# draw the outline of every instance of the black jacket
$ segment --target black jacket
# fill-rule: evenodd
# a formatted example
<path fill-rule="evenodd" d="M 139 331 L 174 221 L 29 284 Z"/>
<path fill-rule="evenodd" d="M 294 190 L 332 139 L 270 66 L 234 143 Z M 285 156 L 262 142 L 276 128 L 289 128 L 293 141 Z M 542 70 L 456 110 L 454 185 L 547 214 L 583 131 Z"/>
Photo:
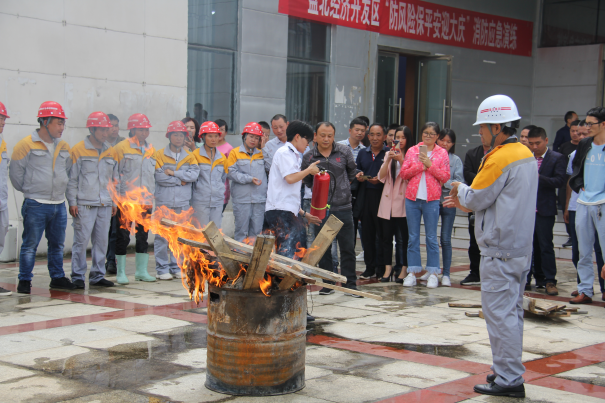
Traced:
<path fill-rule="evenodd" d="M 483 145 L 478 146 L 478 147 L 468 150 L 465 156 L 463 167 L 463 173 L 464 179 L 466 184 L 470 186 L 478 172 L 483 158 L 485 154 L 484 150 Z"/>
<path fill-rule="evenodd" d="M 545 155 L 539 170 L 539 174 L 538 191 L 536 205 L 537 213 L 543 216 L 553 216 L 557 215 L 557 209 L 556 204 L 557 200 L 556 193 L 556 189 L 560 188 L 565 183 L 566 177 L 566 172 L 567 160 L 565 156 L 552 150 L 548 150 Z"/>
<path fill-rule="evenodd" d="M 592 147 L 594 138 L 593 137 L 589 137 L 580 141 L 573 160 L 572 165 L 573 172 L 569 181 L 569 185 L 574 192 L 579 193 L 584 186 L 584 168 L 586 157 L 589 151 Z M 605 146 L 603 146 L 603 151 L 605 151 Z"/>
<path fill-rule="evenodd" d="M 352 209 L 351 194 L 351 188 L 350 184 L 355 178 L 357 171 L 356 164 L 351 150 L 348 146 L 336 143 L 333 143 L 333 147 L 331 153 L 328 158 L 324 157 L 319 151 L 317 147 L 315 147 L 304 154 L 301 165 L 301 170 L 305 169 L 315 161 L 320 161 L 318 165 L 320 169 L 328 170 L 334 174 L 334 178 L 331 178 L 330 193 L 335 185 L 334 195 L 330 194 L 331 200 L 330 211 L 339 211 Z M 303 183 L 309 188 L 313 188 L 313 176 L 309 175 L 303 179 Z"/>

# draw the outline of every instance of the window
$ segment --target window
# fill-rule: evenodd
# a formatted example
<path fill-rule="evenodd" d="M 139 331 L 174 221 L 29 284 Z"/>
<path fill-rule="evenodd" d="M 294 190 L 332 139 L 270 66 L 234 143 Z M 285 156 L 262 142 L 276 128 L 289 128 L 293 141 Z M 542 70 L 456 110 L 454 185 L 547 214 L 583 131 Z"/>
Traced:
<path fill-rule="evenodd" d="M 286 89 L 286 114 L 290 120 L 300 120 L 314 124 L 327 120 L 328 74 L 330 55 L 330 26 L 322 24 L 289 18 L 287 78 Z"/>
<path fill-rule="evenodd" d="M 200 124 L 207 120 L 224 119 L 228 124 L 229 128 L 233 128 L 235 56 L 237 49 L 238 17 L 238 0 L 189 0 L 188 27 L 188 89 L 187 104 L 188 116 L 194 117 Z"/>
<path fill-rule="evenodd" d="M 605 42 L 605 0 L 544 0 L 543 6 L 542 27 L 540 47 L 548 47 L 567 46 L 593 44 Z"/>

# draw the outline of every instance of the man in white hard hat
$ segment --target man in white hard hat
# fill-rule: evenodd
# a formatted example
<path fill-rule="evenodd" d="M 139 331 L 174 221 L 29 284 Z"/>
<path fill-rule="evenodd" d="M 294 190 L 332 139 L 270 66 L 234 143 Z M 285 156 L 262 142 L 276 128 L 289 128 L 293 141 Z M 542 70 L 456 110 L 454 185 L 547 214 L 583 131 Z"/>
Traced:
<path fill-rule="evenodd" d="M 485 156 L 477 174 L 470 186 L 459 182 L 452 183 L 452 191 L 443 206 L 455 206 L 467 212 L 474 211 L 476 218 L 475 234 L 481 253 L 481 282 L 482 304 L 490 340 L 493 359 L 492 374 L 487 376 L 487 384 L 474 386 L 475 392 L 490 395 L 516 397 L 525 397 L 523 374 L 525 370 L 521 360 L 523 341 L 523 294 L 527 275 L 530 269 L 535 218 L 535 210 L 539 175 L 536 161 L 529 149 L 518 142 L 514 134 L 521 118 L 512 99 L 504 95 L 495 95 L 484 100 L 478 108 L 476 125 L 480 125 L 479 133 L 491 145 L 491 149 Z"/>

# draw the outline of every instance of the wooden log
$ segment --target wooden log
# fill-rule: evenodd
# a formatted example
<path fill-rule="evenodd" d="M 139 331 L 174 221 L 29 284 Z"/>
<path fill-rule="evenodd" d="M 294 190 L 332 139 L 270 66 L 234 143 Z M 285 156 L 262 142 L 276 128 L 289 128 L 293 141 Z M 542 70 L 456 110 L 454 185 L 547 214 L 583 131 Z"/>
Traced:
<path fill-rule="evenodd" d="M 286 265 L 272 261 L 268 262 L 268 268 L 274 269 L 282 273 L 284 273 L 281 277 L 289 276 L 293 277 L 298 280 L 302 281 L 308 284 L 314 284 L 318 281 L 314 279 L 299 272 L 300 267 L 294 268 L 295 267 L 290 267 Z"/>
<path fill-rule="evenodd" d="M 347 288 L 334 285 L 327 283 L 320 282 L 316 282 L 316 285 L 319 285 L 326 288 L 332 289 L 346 293 L 348 293 L 365 297 L 373 299 L 380 301 L 384 300 L 381 296 L 356 290 L 352 290 Z"/>
<path fill-rule="evenodd" d="M 191 233 L 196 234 L 203 236 L 204 236 L 203 231 L 196 228 L 179 223 L 175 221 L 170 220 L 166 218 L 162 218 L 160 222 L 163 225 L 169 227 L 178 227 L 182 229 Z"/>
<path fill-rule="evenodd" d="M 248 289 L 255 290 L 260 289 L 259 281 L 264 277 L 268 262 L 271 256 L 273 248 L 276 239 L 272 236 L 259 235 L 256 239 L 253 251 L 244 281 L 243 289 Z"/>
<path fill-rule="evenodd" d="M 480 310 L 478 313 L 480 318 L 483 319 L 484 319 L 484 315 L 482 311 Z"/>
<path fill-rule="evenodd" d="M 296 283 L 298 280 L 295 278 L 289 275 L 288 275 L 282 279 L 279 285 L 279 290 L 288 290 L 292 288 Z"/>
<path fill-rule="evenodd" d="M 343 225 L 341 221 L 333 215 L 330 215 L 326 222 L 323 226 L 321 230 L 317 235 L 311 246 L 306 250 L 305 254 L 301 260 L 301 262 L 313 266 L 317 265 L 339 232 Z"/>
<path fill-rule="evenodd" d="M 478 317 L 480 316 L 478 312 L 465 312 L 465 315 L 468 317 Z"/>
<path fill-rule="evenodd" d="M 477 304 L 459 303 L 448 303 L 448 307 L 453 308 L 481 308 L 482 306 L 481 304 Z"/>
<path fill-rule="evenodd" d="M 215 223 L 211 221 L 202 231 L 207 241 L 218 258 L 229 278 L 233 279 L 237 277 L 240 269 L 239 264 L 237 261 L 221 256 L 223 253 L 227 254 L 231 254 L 231 250 L 227 244 Z"/>
<path fill-rule="evenodd" d="M 297 265 L 299 268 L 300 273 L 310 277 L 314 277 L 337 282 L 346 283 L 346 277 L 338 274 L 329 272 L 311 265 L 273 253 L 271 257 L 273 261 L 290 266 Z M 224 236 L 224 240 L 231 248 L 248 253 L 252 253 L 252 246 L 236 241 L 229 237 Z"/>

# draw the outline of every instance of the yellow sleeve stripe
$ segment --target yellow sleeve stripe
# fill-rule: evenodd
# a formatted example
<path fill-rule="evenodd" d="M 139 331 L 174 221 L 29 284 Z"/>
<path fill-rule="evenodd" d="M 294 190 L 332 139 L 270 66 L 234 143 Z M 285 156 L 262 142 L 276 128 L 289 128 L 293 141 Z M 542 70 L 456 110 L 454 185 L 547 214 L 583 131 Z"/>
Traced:
<path fill-rule="evenodd" d="M 479 172 L 471 184 L 471 189 L 481 190 L 485 189 L 492 185 L 503 173 L 515 166 L 526 162 L 534 156 L 525 145 L 518 143 L 513 143 L 502 146 L 498 146 L 493 151 L 486 155 L 481 165 Z"/>
<path fill-rule="evenodd" d="M 18 142 L 13 149 L 13 153 L 12 154 L 11 159 L 15 161 L 20 160 L 26 157 L 32 149 L 45 150 L 47 149 L 42 144 L 34 143 L 31 138 L 31 134 Z"/>
<path fill-rule="evenodd" d="M 7 152 L 7 148 L 6 143 L 3 139 L 0 146 L 0 159 L 1 157 L 1 153 Z"/>
<path fill-rule="evenodd" d="M 230 168 L 233 165 L 239 160 L 244 159 L 250 160 L 250 156 L 246 153 L 239 152 L 239 148 L 235 148 L 233 149 L 232 149 L 226 162 L 226 168 Z"/>
<path fill-rule="evenodd" d="M 197 165 L 197 161 L 196 160 L 192 154 L 189 154 L 189 155 L 178 162 L 176 168 L 177 170 L 185 164 L 187 163 L 190 165 Z"/>

